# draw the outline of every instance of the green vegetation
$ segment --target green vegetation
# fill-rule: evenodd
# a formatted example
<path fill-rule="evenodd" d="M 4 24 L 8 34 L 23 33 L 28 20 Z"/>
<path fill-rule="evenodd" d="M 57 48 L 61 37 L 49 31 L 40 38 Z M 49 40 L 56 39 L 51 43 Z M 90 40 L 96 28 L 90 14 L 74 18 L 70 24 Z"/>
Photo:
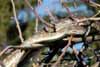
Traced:
<path fill-rule="evenodd" d="M 11 0 L 0 0 L 0 45 L 7 40 L 6 33 L 7 33 L 7 29 L 8 29 L 11 23 L 11 18 L 13 15 L 12 9 L 12 5 L 10 1 Z M 31 36 L 34 30 L 34 21 L 29 21 L 30 23 L 29 22 L 29 27 L 27 29 L 25 33 L 26 36 L 27 34 L 27 38 L 30 34 Z M 16 1 L 15 3 L 16 9 L 17 12 L 20 8 L 21 9 L 22 6 L 25 6 L 26 8 L 26 6 L 23 1 L 17 2 L 17 0 Z M 32 4 L 36 4 L 36 0 L 34 0 L 35 2 L 32 1 Z M 14 42 L 16 41 L 16 37 L 15 40 L 11 41 Z M 32 23 L 31 24 L 31 22 L 32 22 Z M 11 44 L 12 44 L 12 43 L 11 42 Z"/>

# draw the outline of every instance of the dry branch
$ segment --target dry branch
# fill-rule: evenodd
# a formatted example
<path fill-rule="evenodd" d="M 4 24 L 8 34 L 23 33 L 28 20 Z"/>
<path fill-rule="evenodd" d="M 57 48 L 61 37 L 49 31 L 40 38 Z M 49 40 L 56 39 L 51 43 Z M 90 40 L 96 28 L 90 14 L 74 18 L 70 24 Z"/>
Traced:
<path fill-rule="evenodd" d="M 37 17 L 35 20 L 35 32 L 38 32 L 38 27 L 39 21 Z"/>
<path fill-rule="evenodd" d="M 94 2 L 90 0 L 90 4 L 94 5 L 95 6 L 100 7 L 100 4 Z"/>
<path fill-rule="evenodd" d="M 3 62 L 5 66 L 6 67 L 17 67 L 17 65 L 21 59 L 23 55 L 25 52 L 23 50 L 22 52 L 19 50 L 17 50 L 13 52 L 3 60 Z"/>
<path fill-rule="evenodd" d="M 17 27 L 19 34 L 19 36 L 22 43 L 24 40 L 22 36 L 22 33 L 20 27 L 19 22 L 17 18 L 16 12 L 15 5 L 13 0 L 11 0 L 12 5 L 13 9 L 14 18 L 16 22 Z"/>
<path fill-rule="evenodd" d="M 46 26 L 47 24 L 47 27 L 53 28 L 54 26 L 46 21 L 40 16 L 38 14 L 35 8 L 32 7 L 28 0 L 25 0 L 25 2 L 29 8 L 33 11 L 37 19 L 38 18 L 41 22 L 42 20 L 42 24 L 43 22 Z"/>
<path fill-rule="evenodd" d="M 53 65 L 52 67 L 56 67 L 57 65 L 58 64 L 59 64 L 62 58 L 65 54 L 66 53 L 66 49 L 71 45 L 71 43 L 73 36 L 71 35 L 70 39 L 68 40 L 68 44 L 62 49 L 64 50 L 57 60 Z"/>
<path fill-rule="evenodd" d="M 53 19 L 54 23 L 56 22 L 60 22 L 58 20 L 52 13 L 49 9 L 50 8 L 46 7 L 46 11 L 50 17 L 51 22 Z"/>
<path fill-rule="evenodd" d="M 5 66 L 6 67 L 17 67 L 18 62 L 19 63 L 25 52 L 26 51 L 16 50 L 13 52 L 12 53 L 12 54 L 7 56 L 3 61 L 3 62 Z M 22 33 L 20 28 L 18 19 L 17 18 L 15 7 L 14 1 L 12 0 L 11 1 L 13 9 L 13 12 L 16 23 L 19 34 L 20 39 L 23 44 L 24 40 L 22 36 Z M 3 50 L 4 51 L 0 53 L 1 55 L 0 56 L 2 56 L 3 53 L 11 47 L 9 46 Z"/>

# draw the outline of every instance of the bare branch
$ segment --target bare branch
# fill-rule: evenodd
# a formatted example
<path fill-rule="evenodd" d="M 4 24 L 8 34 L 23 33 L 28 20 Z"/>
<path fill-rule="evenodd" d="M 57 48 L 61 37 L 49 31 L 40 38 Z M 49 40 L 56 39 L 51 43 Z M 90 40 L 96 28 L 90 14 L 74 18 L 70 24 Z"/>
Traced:
<path fill-rule="evenodd" d="M 0 52 L 0 57 L 10 48 L 12 47 L 10 46 L 6 47 L 3 51 Z"/>
<path fill-rule="evenodd" d="M 54 17 L 51 11 L 50 11 L 48 7 L 46 7 L 46 11 L 49 15 L 51 20 L 53 20 L 55 22 L 59 21 L 57 20 L 59 19 L 55 18 L 55 15 Z"/>
<path fill-rule="evenodd" d="M 17 67 L 18 63 L 22 60 L 21 59 L 23 56 L 25 52 L 26 51 L 24 51 L 17 50 L 13 52 L 4 59 L 3 62 L 5 66 L 6 67 Z"/>
<path fill-rule="evenodd" d="M 95 6 L 100 7 L 100 4 L 98 4 L 94 2 L 91 0 L 90 0 L 90 4 L 94 5 Z"/>
<path fill-rule="evenodd" d="M 34 19 L 36 20 L 35 23 L 35 32 L 38 32 L 38 26 L 39 22 L 38 18 Z"/>
<path fill-rule="evenodd" d="M 100 9 L 96 14 L 92 16 L 92 18 L 98 16 L 100 13 Z"/>
<path fill-rule="evenodd" d="M 68 44 L 62 49 L 64 50 L 57 60 L 53 65 L 52 67 L 56 67 L 57 65 L 58 64 L 59 64 L 62 58 L 65 54 L 66 53 L 66 49 L 71 45 L 71 43 L 73 36 L 71 35 L 70 39 L 68 40 Z"/>
<path fill-rule="evenodd" d="M 54 26 L 46 21 L 40 17 L 36 11 L 36 9 L 32 7 L 30 3 L 29 4 L 28 0 L 25 0 L 25 2 L 28 6 L 34 13 L 37 18 L 41 21 L 43 21 L 41 22 L 47 25 L 47 26 L 53 28 Z"/>
<path fill-rule="evenodd" d="M 66 8 L 66 10 L 70 17 L 74 19 L 75 20 L 77 20 L 73 17 L 76 17 L 74 15 L 70 10 L 67 4 L 63 2 L 65 1 L 64 0 L 60 0 L 61 4 Z"/>
<path fill-rule="evenodd" d="M 13 12 L 16 23 L 19 34 L 20 39 L 22 43 L 24 42 L 24 38 L 22 37 L 22 33 L 20 27 L 19 22 L 17 18 L 16 12 L 15 5 L 13 0 L 11 0 L 12 5 L 13 9 Z"/>
<path fill-rule="evenodd" d="M 78 0 L 74 0 L 73 4 L 76 9 L 77 7 L 77 2 L 76 1 Z"/>

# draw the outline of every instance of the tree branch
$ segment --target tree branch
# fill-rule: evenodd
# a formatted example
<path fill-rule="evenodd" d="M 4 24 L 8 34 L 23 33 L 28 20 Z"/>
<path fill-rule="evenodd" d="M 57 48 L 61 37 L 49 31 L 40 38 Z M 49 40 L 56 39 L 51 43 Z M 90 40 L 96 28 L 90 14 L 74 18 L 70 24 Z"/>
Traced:
<path fill-rule="evenodd" d="M 67 49 L 71 44 L 71 43 L 73 36 L 71 35 L 70 39 L 68 40 L 68 44 L 62 49 L 64 50 L 57 60 L 52 66 L 52 67 L 56 67 L 57 65 L 58 64 L 59 64 L 62 58 L 65 54 Z"/>
<path fill-rule="evenodd" d="M 29 8 L 33 11 L 36 17 L 41 21 L 43 22 L 41 23 L 43 23 L 48 26 L 48 27 L 53 28 L 54 26 L 46 21 L 40 17 L 36 11 L 36 9 L 32 7 L 30 3 L 29 4 L 28 0 L 25 0 L 25 2 Z"/>
<path fill-rule="evenodd" d="M 24 42 L 24 38 L 22 37 L 22 33 L 20 27 L 19 22 L 17 18 L 16 12 L 15 5 L 13 0 L 11 0 L 12 5 L 13 9 L 13 12 L 16 23 L 19 34 L 20 39 L 22 43 Z"/>

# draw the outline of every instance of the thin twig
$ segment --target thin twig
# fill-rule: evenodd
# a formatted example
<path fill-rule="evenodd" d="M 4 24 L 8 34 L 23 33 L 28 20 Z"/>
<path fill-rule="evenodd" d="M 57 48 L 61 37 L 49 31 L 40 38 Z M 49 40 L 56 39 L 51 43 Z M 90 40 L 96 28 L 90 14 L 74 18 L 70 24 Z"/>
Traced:
<path fill-rule="evenodd" d="M 78 58 L 79 53 L 75 47 L 73 47 L 73 52 Z M 86 64 L 86 67 L 89 66 L 83 61 L 80 62 L 85 66 Z M 81 48 L 80 52 L 83 52 L 84 48 Z"/>
<path fill-rule="evenodd" d="M 75 8 L 77 8 L 77 4 L 76 0 L 74 0 L 73 4 Z"/>
<path fill-rule="evenodd" d="M 64 0 L 60 0 L 61 4 L 66 8 L 66 10 L 70 17 L 74 19 L 75 20 L 74 16 L 75 17 L 74 15 L 70 10 L 67 4 L 63 2 L 65 1 Z"/>
<path fill-rule="evenodd" d="M 19 22 L 17 18 L 16 12 L 15 5 L 13 0 L 11 0 L 12 5 L 13 9 L 14 18 L 16 22 L 16 24 L 18 31 L 20 39 L 22 43 L 24 42 L 24 38 L 22 37 L 22 33 L 20 27 Z"/>
<path fill-rule="evenodd" d="M 100 14 L 100 9 L 96 14 L 92 16 L 92 18 L 95 17 Z"/>
<path fill-rule="evenodd" d="M 55 26 L 53 25 L 50 23 L 49 23 L 40 17 L 36 11 L 36 9 L 32 7 L 28 0 L 25 0 L 25 2 L 29 8 L 33 11 L 36 17 L 41 21 L 43 22 L 41 23 L 45 23 L 43 24 L 47 25 L 47 27 L 53 28 Z"/>
<path fill-rule="evenodd" d="M 10 48 L 12 47 L 10 46 L 6 47 L 3 51 L 0 52 L 0 57 Z"/>
<path fill-rule="evenodd" d="M 46 7 L 46 11 L 50 17 L 50 19 L 57 22 L 58 21 L 56 17 L 55 19 L 55 15 L 54 17 L 51 11 L 50 11 L 48 7 Z"/>
<path fill-rule="evenodd" d="M 35 20 L 36 20 L 35 23 L 36 21 L 35 28 L 35 32 L 38 32 L 38 25 L 39 21 L 37 17 Z"/>
<path fill-rule="evenodd" d="M 72 34 L 69 40 L 68 39 L 68 43 L 63 49 L 64 51 L 63 52 L 59 57 L 57 61 L 54 63 L 52 67 L 56 67 L 57 65 L 58 64 L 59 64 L 62 58 L 65 54 L 66 53 L 66 49 L 71 45 L 71 42 L 73 37 Z"/>

